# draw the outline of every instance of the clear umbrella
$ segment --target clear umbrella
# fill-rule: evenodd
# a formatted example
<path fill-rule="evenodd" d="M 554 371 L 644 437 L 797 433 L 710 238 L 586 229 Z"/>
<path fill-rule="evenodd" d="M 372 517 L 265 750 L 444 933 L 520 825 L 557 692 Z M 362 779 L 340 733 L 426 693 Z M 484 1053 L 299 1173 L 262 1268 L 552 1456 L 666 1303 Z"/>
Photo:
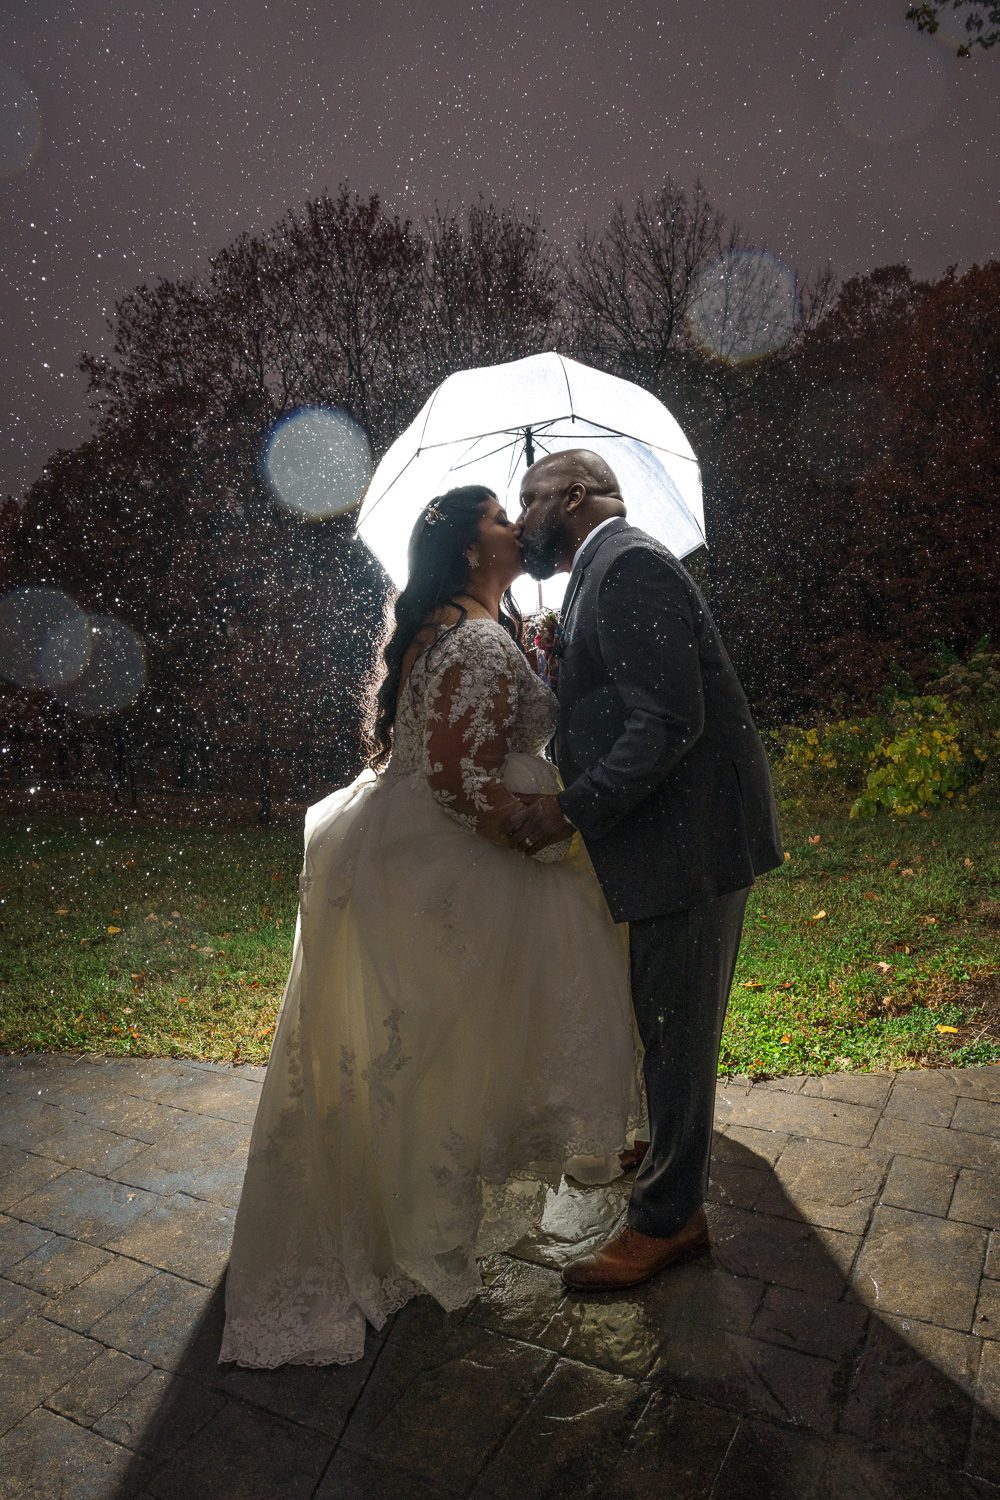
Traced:
<path fill-rule="evenodd" d="M 526 467 L 546 453 L 586 446 L 604 455 L 620 481 L 630 520 L 683 558 L 705 543 L 700 473 L 696 457 L 678 422 L 660 401 L 638 386 L 552 352 L 494 366 L 456 372 L 441 384 L 379 463 L 359 510 L 358 532 L 399 587 L 406 581 L 406 545 L 416 517 L 432 497 L 456 485 L 478 483 L 492 488 L 511 516 L 518 514 L 520 481 Z M 560 605 L 567 579 L 561 574 L 539 588 L 529 579 L 520 580 L 514 592 L 522 608 Z"/>

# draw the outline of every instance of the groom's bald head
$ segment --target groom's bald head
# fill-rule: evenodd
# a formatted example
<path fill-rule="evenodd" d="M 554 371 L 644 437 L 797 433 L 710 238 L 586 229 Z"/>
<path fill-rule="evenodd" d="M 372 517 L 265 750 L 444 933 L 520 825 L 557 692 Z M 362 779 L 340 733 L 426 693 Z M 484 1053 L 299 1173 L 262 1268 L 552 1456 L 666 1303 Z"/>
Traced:
<path fill-rule="evenodd" d="M 546 455 L 527 470 L 521 485 L 522 498 L 528 488 L 562 485 L 568 487 L 576 483 L 582 485 L 588 498 L 617 500 L 619 509 L 613 513 L 624 514 L 625 509 L 616 476 L 607 461 L 593 450 L 573 449 Z"/>
<path fill-rule="evenodd" d="M 615 474 L 605 459 L 591 449 L 573 449 L 547 455 L 526 470 L 520 487 L 521 507 L 519 530 L 526 569 L 535 577 L 543 578 L 569 568 L 576 550 L 589 533 L 603 520 L 625 515 L 625 506 Z"/>

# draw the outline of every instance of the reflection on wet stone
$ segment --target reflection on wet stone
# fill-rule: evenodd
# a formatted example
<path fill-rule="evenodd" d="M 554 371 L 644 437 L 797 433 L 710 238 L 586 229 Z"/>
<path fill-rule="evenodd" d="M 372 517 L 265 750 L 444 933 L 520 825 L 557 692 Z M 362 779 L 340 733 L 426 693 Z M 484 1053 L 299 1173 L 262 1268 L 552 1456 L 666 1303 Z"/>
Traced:
<path fill-rule="evenodd" d="M 663 1329 L 642 1290 L 637 1289 L 607 1298 L 595 1298 L 582 1294 L 569 1294 L 540 1336 L 543 1345 L 576 1360 L 639 1379 L 648 1374 L 658 1356 Z"/>
<path fill-rule="evenodd" d="M 542 1222 L 537 1229 L 526 1236 L 509 1252 L 514 1257 L 540 1265 L 561 1268 L 568 1260 L 587 1254 L 605 1241 L 623 1223 L 631 1179 L 621 1179 L 606 1186 L 585 1188 L 563 1178 L 557 1191 L 549 1190 Z"/>
<path fill-rule="evenodd" d="M 593 1493 L 594 1487 L 613 1465 L 644 1402 L 643 1392 L 633 1382 L 574 1364 L 559 1363 L 522 1419 L 517 1423 L 473 1492 L 476 1498 L 494 1496 L 499 1500 L 516 1495 L 519 1500 L 542 1500 L 555 1494 Z"/>
<path fill-rule="evenodd" d="M 469 1314 L 470 1320 L 516 1339 L 536 1343 L 566 1294 L 556 1271 L 529 1262 L 497 1257 L 497 1263 L 483 1292 L 472 1304 Z"/>
<path fill-rule="evenodd" d="M 632 1500 L 642 1495 L 688 1500 L 985 1500 L 1000 1481 L 1000 1238 L 995 1233 L 997 1139 L 988 1134 L 999 1069 L 854 1087 L 843 1079 L 787 1090 L 725 1085 L 727 1127 L 715 1139 L 709 1204 L 710 1253 L 627 1290 L 596 1296 L 565 1291 L 558 1272 L 566 1260 L 598 1244 L 622 1222 L 631 1181 L 591 1189 L 566 1180 L 548 1198 L 543 1224 L 515 1250 L 484 1261 L 482 1294 L 452 1313 L 420 1296 L 368 1337 L 364 1360 L 346 1367 L 246 1370 L 217 1364 L 222 1318 L 221 1267 L 232 1217 L 223 1206 L 169 1190 L 179 1169 L 215 1193 L 241 1147 L 243 1103 L 223 1076 L 218 1101 L 205 1094 L 208 1069 L 144 1062 L 130 1085 L 217 1109 L 213 1116 L 133 1099 L 128 1126 L 157 1136 L 124 1167 L 98 1173 L 49 1165 L 20 1146 L 0 1150 L 0 1179 L 25 1187 L 0 1224 L 1 1499 L 64 1492 L 82 1500 L 265 1500 L 561 1500 Z M 111 1119 L 113 1098 L 102 1101 L 98 1067 L 44 1072 L 68 1094 L 70 1125 L 52 1124 L 59 1107 L 14 1094 L 16 1130 L 35 1124 L 90 1148 L 77 1114 Z M 897 1088 L 901 1112 L 882 1116 L 872 1146 L 859 1144 L 871 1116 Z M 115 1098 L 125 1097 L 120 1067 L 105 1072 Z"/>

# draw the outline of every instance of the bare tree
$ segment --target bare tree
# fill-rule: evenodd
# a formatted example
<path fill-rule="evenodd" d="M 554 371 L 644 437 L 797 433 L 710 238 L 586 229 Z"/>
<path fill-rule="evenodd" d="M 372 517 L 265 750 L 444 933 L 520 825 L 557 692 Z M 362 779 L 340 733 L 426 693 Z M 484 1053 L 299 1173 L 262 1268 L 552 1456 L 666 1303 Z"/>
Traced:
<path fill-rule="evenodd" d="M 426 225 L 428 252 L 424 282 L 422 369 L 425 383 L 433 386 L 454 370 L 513 360 L 552 346 L 560 315 L 561 280 L 558 262 L 536 217 L 521 218 L 510 208 L 502 209 L 479 198 L 463 219 L 453 211 L 438 210 Z"/>
<path fill-rule="evenodd" d="M 276 274 L 290 295 L 283 355 L 297 402 L 332 401 L 344 407 L 366 429 L 376 449 L 386 446 L 418 403 L 413 389 L 412 366 L 421 331 L 421 305 L 427 246 L 423 234 L 408 221 L 386 215 L 376 195 L 364 201 L 344 187 L 336 198 L 325 196 L 308 204 L 302 214 L 290 214 L 275 228 Z"/>
<path fill-rule="evenodd" d="M 670 179 L 652 197 L 642 193 L 631 211 L 617 203 L 604 234 L 583 233 L 570 270 L 567 290 L 579 347 L 598 363 L 657 388 L 675 352 L 687 345 L 686 322 L 700 274 L 724 248 L 724 219 L 710 204 L 700 181 L 690 196 Z M 742 243 L 737 233 L 729 236 L 732 249 Z"/>

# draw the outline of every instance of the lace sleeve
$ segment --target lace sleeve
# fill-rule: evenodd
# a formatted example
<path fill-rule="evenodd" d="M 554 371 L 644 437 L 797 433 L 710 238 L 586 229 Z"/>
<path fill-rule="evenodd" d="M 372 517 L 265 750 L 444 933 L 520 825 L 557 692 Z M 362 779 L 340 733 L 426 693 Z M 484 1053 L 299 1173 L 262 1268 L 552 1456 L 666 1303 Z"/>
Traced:
<path fill-rule="evenodd" d="M 434 680 L 428 685 L 425 739 L 425 775 L 435 800 L 459 823 L 496 842 L 503 842 L 500 825 L 503 814 L 516 805 L 516 798 L 504 787 L 501 777 L 516 714 L 517 690 L 515 667 L 503 642 L 485 630 L 462 629 L 460 637 L 441 644 L 439 661 L 433 664 Z"/>

